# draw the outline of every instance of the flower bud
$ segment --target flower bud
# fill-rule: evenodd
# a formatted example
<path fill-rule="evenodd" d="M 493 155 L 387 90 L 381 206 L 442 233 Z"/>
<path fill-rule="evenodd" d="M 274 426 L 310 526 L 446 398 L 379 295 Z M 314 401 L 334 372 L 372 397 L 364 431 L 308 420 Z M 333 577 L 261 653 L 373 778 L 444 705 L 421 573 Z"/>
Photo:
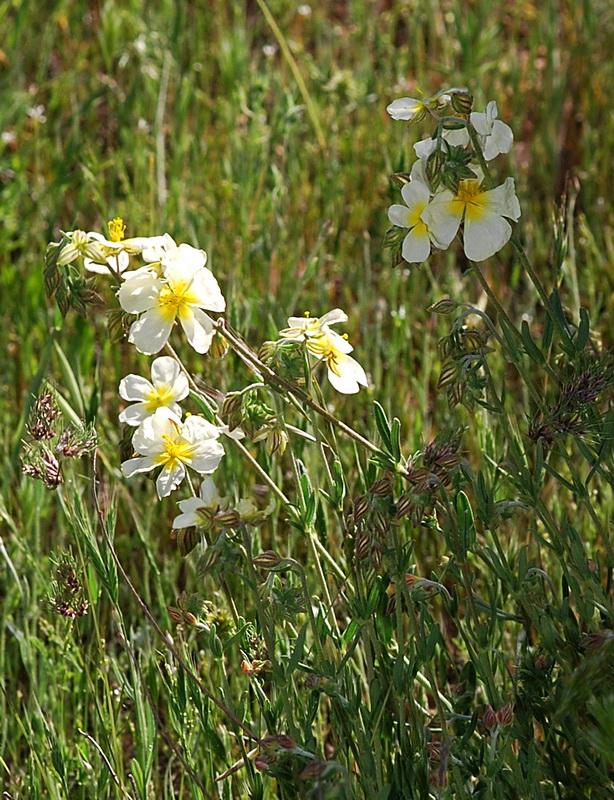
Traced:
<path fill-rule="evenodd" d="M 364 517 L 367 513 L 369 508 L 369 501 L 367 495 L 362 495 L 354 499 L 352 506 L 352 513 L 354 524 L 358 524 Z"/>
<path fill-rule="evenodd" d="M 446 156 L 441 149 L 437 148 L 428 157 L 425 170 L 426 176 L 433 189 L 435 188 L 436 180 L 446 161 Z"/>
<path fill-rule="evenodd" d="M 237 511 L 233 509 L 229 509 L 218 513 L 214 516 L 214 521 L 219 527 L 236 528 L 240 527 L 241 523 L 241 518 Z"/>
<path fill-rule="evenodd" d="M 227 339 L 217 330 L 214 333 L 208 353 L 209 356 L 215 359 L 220 359 L 224 357 L 228 351 L 229 347 Z"/>
<path fill-rule="evenodd" d="M 458 366 L 454 361 L 449 361 L 442 366 L 439 379 L 437 386 L 437 389 L 441 389 L 453 383 L 458 376 L 459 370 Z"/>
<path fill-rule="evenodd" d="M 513 706 L 511 702 L 508 701 L 496 714 L 496 718 L 498 723 L 502 726 L 507 726 L 512 724 L 514 716 Z"/>
<path fill-rule="evenodd" d="M 446 315 L 451 313 L 457 309 L 459 305 L 457 302 L 448 297 L 446 297 L 441 299 L 427 308 L 427 311 L 442 315 Z"/>
<path fill-rule="evenodd" d="M 399 520 L 403 518 L 409 514 L 413 506 L 413 499 L 411 494 L 404 494 L 398 499 L 396 513 L 396 519 Z"/>
<path fill-rule="evenodd" d="M 373 484 L 369 490 L 369 493 L 375 495 L 388 496 L 392 493 L 393 483 L 393 478 L 390 473 L 386 473 L 383 477 L 379 479 Z"/>
<path fill-rule="evenodd" d="M 320 777 L 327 766 L 327 762 L 323 761 L 312 761 L 304 768 L 298 776 L 299 780 L 313 780 Z"/>
<path fill-rule="evenodd" d="M 358 536 L 355 541 L 355 555 L 358 560 L 362 560 L 368 555 L 371 548 L 371 538 L 369 534 L 363 533 Z"/>
<path fill-rule="evenodd" d="M 258 351 L 258 358 L 262 361 L 266 363 L 275 355 L 277 348 L 277 342 L 273 341 L 265 341 L 260 347 Z"/>
<path fill-rule="evenodd" d="M 237 392 L 227 393 L 224 399 L 220 416 L 224 422 L 228 425 L 229 431 L 233 430 L 241 424 L 243 400 L 243 395 Z"/>
<path fill-rule="evenodd" d="M 482 721 L 486 729 L 490 730 L 496 726 L 497 722 L 496 715 L 491 705 L 487 705 L 485 709 L 483 714 Z"/>
<path fill-rule="evenodd" d="M 473 96 L 467 89 L 461 89 L 463 90 L 458 90 L 451 94 L 451 105 L 455 112 L 465 115 L 469 115 L 473 106 Z"/>
<path fill-rule="evenodd" d="M 254 566 L 266 569 L 271 569 L 279 565 L 282 559 L 274 550 L 267 550 L 252 559 Z"/>

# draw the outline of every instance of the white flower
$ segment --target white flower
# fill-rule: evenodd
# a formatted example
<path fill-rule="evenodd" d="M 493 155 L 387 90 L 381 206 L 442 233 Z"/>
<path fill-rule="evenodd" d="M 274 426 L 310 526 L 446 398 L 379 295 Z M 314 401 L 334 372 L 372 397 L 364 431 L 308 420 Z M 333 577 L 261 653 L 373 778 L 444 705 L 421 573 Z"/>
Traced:
<path fill-rule="evenodd" d="M 165 236 L 169 236 L 166 234 L 163 236 L 139 237 L 128 238 L 121 241 L 126 252 L 130 254 L 143 254 L 146 252 L 151 252 L 156 248 L 164 247 Z M 152 258 L 149 259 L 145 258 L 146 261 L 155 261 L 160 259 Z"/>
<path fill-rule="evenodd" d="M 389 220 L 396 226 L 410 229 L 403 241 L 402 250 L 402 256 L 408 263 L 421 263 L 429 257 L 431 250 L 431 244 L 439 246 L 420 215 L 429 202 L 431 195 L 428 186 L 420 180 L 412 180 L 401 188 L 401 194 L 406 205 L 395 204 L 390 207 L 388 214 Z"/>
<path fill-rule="evenodd" d="M 328 368 L 328 379 L 336 390 L 345 394 L 352 394 L 358 392 L 360 385 L 368 386 L 367 378 L 363 368 L 352 358 L 347 354 L 354 350 L 346 339 L 330 329 L 329 325 L 347 321 L 347 314 L 340 309 L 335 309 L 319 318 L 302 317 L 292 317 L 288 319 L 289 328 L 279 331 L 282 337 L 305 342 L 306 349 L 320 360 L 324 361 Z"/>
<path fill-rule="evenodd" d="M 188 379 L 174 359 L 165 355 L 154 360 L 151 366 L 151 382 L 145 378 L 134 374 L 130 374 L 122 379 L 119 386 L 119 394 L 123 399 L 133 403 L 118 415 L 120 422 L 130 425 L 137 426 L 147 417 L 152 415 L 159 407 L 166 407 L 181 419 L 182 412 L 177 402 L 184 399 L 189 395 Z"/>
<path fill-rule="evenodd" d="M 131 326 L 129 340 L 141 352 L 149 355 L 159 352 L 166 343 L 177 317 L 190 343 L 198 353 L 205 353 L 209 348 L 214 334 L 213 321 L 202 309 L 220 312 L 225 309 L 225 302 L 217 282 L 211 271 L 202 265 L 204 253 L 188 246 L 180 245 L 176 253 L 162 257 L 163 276 L 159 275 L 154 269 L 142 268 L 128 275 L 118 294 L 121 307 L 129 313 L 142 315 Z M 193 254 L 203 253 L 201 257 Z"/>
<path fill-rule="evenodd" d="M 90 257 L 84 257 L 84 268 L 94 273 L 101 274 L 123 273 L 129 266 L 130 261 L 129 256 L 124 247 L 124 242 L 108 240 L 102 234 L 95 232 L 90 232 L 88 235 L 93 241 L 97 243 L 100 251 L 103 255 L 102 261 L 94 259 Z"/>
<path fill-rule="evenodd" d="M 464 147 L 469 144 L 470 138 L 467 129 L 465 127 L 457 129 L 444 129 L 442 133 L 442 138 L 451 146 L 459 146 Z M 414 144 L 414 151 L 419 159 L 426 159 L 435 149 L 438 139 L 429 137 Z"/>
<path fill-rule="evenodd" d="M 339 339 L 338 347 L 342 348 L 344 347 L 349 348 L 343 352 L 351 352 L 352 348 L 344 338 L 330 329 L 329 326 L 335 324 L 348 321 L 348 317 L 346 313 L 340 309 L 333 309 L 321 317 L 312 318 L 307 312 L 304 317 L 289 317 L 288 322 L 289 328 L 281 330 L 279 333 L 282 337 L 299 341 L 303 341 L 320 335 L 326 331 Z"/>
<path fill-rule="evenodd" d="M 464 225 L 464 251 L 469 259 L 475 261 L 485 260 L 500 250 L 509 240 L 512 230 L 505 217 L 517 221 L 520 216 L 520 207 L 515 192 L 513 179 L 509 178 L 501 186 L 486 191 L 481 188 L 482 175 L 476 178 L 462 181 L 456 195 L 447 189 L 437 192 L 422 213 L 422 218 L 437 241 L 444 247 L 448 246 L 458 231 L 461 221 Z"/>
<path fill-rule="evenodd" d="M 471 112 L 470 120 L 479 136 L 485 161 L 491 160 L 501 153 L 509 152 L 513 144 L 513 132 L 508 125 L 497 119 L 498 113 L 496 101 L 490 101 L 485 112 Z"/>
<path fill-rule="evenodd" d="M 123 474 L 127 479 L 138 473 L 147 472 L 158 467 L 162 469 L 156 481 L 157 493 L 160 498 L 167 496 L 179 485 L 185 476 L 186 466 L 190 467 L 200 474 L 211 474 L 217 467 L 224 454 L 224 449 L 218 441 L 219 428 L 197 415 L 188 416 L 184 423 L 170 409 L 162 407 L 156 410 L 154 414 L 144 419 L 133 436 L 132 444 L 138 456 L 122 463 Z"/>
<path fill-rule="evenodd" d="M 395 100 L 387 106 L 387 111 L 394 120 L 405 120 L 409 121 L 415 118 L 419 119 L 423 117 L 427 110 L 427 106 L 423 101 L 411 98 L 406 97 Z"/>
<path fill-rule="evenodd" d="M 219 508 L 220 500 L 214 483 L 211 477 L 207 477 L 201 484 L 198 497 L 192 497 L 178 502 L 181 513 L 173 520 L 172 529 L 178 529 L 206 525 L 212 518 Z"/>

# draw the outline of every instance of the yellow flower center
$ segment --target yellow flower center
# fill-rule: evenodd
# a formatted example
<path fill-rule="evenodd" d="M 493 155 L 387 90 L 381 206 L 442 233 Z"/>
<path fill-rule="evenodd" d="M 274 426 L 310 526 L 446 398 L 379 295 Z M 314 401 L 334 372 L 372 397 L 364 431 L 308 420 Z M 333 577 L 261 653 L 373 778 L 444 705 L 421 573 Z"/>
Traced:
<path fill-rule="evenodd" d="M 153 414 L 157 408 L 168 406 L 173 402 L 174 397 L 170 387 L 166 385 L 163 386 L 152 390 L 151 389 L 145 402 L 145 407 L 148 413 Z"/>
<path fill-rule="evenodd" d="M 159 309 L 163 317 L 174 320 L 181 306 L 194 304 L 198 299 L 190 293 L 190 282 L 187 281 L 173 288 L 168 284 L 161 289 L 158 298 L 158 303 Z"/>
<path fill-rule="evenodd" d="M 421 214 L 428 203 L 415 203 L 411 209 L 408 209 L 406 217 L 407 227 L 410 229 L 420 225 L 426 227 L 421 219 Z"/>
<path fill-rule="evenodd" d="M 474 179 L 461 181 L 457 194 L 452 202 L 453 205 L 460 204 L 464 210 L 465 214 L 465 218 L 473 221 L 478 220 L 482 215 L 488 204 L 488 199 L 485 192 L 481 190 L 479 181 Z"/>
<path fill-rule="evenodd" d="M 157 456 L 156 460 L 157 466 L 167 465 L 176 466 L 178 462 L 186 462 L 190 460 L 194 449 L 194 445 L 178 435 L 176 437 L 169 434 L 163 434 L 163 439 L 165 450 Z"/>
<path fill-rule="evenodd" d="M 118 242 L 122 241 L 125 237 L 126 226 L 124 223 L 122 218 L 118 217 L 108 222 L 109 235 L 112 242 Z"/>

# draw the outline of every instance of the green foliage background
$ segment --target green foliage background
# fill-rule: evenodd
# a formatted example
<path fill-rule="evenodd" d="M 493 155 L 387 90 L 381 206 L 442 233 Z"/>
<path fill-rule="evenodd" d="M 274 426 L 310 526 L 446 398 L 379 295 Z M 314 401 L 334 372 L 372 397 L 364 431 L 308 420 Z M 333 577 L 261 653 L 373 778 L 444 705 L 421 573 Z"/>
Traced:
<path fill-rule="evenodd" d="M 42 277 L 44 246 L 66 229 L 102 230 L 107 220 L 121 215 L 133 236 L 163 233 L 204 248 L 228 302 L 229 318 L 255 345 L 276 333 L 289 314 L 320 314 L 338 305 L 349 313 L 349 335 L 373 388 L 352 399 L 326 394 L 341 416 L 374 434 L 372 399 L 401 420 L 407 455 L 453 421 L 460 421 L 436 390 L 440 364 L 436 346 L 448 324 L 425 310 L 444 294 L 478 304 L 482 295 L 459 248 L 436 254 L 421 268 L 391 270 L 382 246 L 388 207 L 398 192 L 387 176 L 410 168 L 413 142 L 429 131 L 391 122 L 384 107 L 398 96 L 428 95 L 446 86 L 469 86 L 480 109 L 496 98 L 500 117 L 512 126 L 517 140 L 511 155 L 496 162 L 501 176 L 514 175 L 523 212 L 519 232 L 544 283 L 562 282 L 573 315 L 584 304 L 606 347 L 612 346 L 614 241 L 613 159 L 614 7 L 606 0 L 491 3 L 484 0 L 314 0 L 309 7 L 282 0 L 267 3 L 281 34 L 278 38 L 256 2 L 41 2 L 2 0 L 0 56 L 0 443 L 3 465 L 0 500 L 0 777 L 10 798 L 123 797 L 84 730 L 108 753 L 126 791 L 134 790 L 123 773 L 151 757 L 150 790 L 133 796 L 191 797 L 194 787 L 160 736 L 141 687 L 148 686 L 166 723 L 180 731 L 182 714 L 190 727 L 181 676 L 157 672 L 161 647 L 120 580 L 116 606 L 101 594 L 99 606 L 73 625 L 52 612 L 46 602 L 59 553 L 97 542 L 87 511 L 87 484 L 75 475 L 72 519 L 82 517 L 82 529 L 76 531 L 57 496 L 21 476 L 18 460 L 29 406 L 43 376 L 53 377 L 79 416 L 97 415 L 112 500 L 122 497 L 115 538 L 120 557 L 163 628 L 173 629 L 165 611 L 182 590 L 203 591 L 193 564 L 181 559 L 169 534 L 175 503 L 152 504 L 150 486 L 128 494 L 119 477 L 118 381 L 148 363 L 130 348 L 107 342 L 105 310 L 96 308 L 87 322 L 71 314 L 64 321 L 45 298 Z M 536 320 L 536 299 L 507 249 L 485 266 L 511 316 Z M 233 746 L 231 734 L 212 722 L 200 735 L 180 741 L 198 772 L 210 779 Z M 242 385 L 243 368 L 232 357 L 218 363 L 187 353 L 187 364 L 210 385 L 226 392 Z M 240 496 L 254 481 L 236 456 L 228 455 L 219 476 L 220 489 Z M 561 275 L 552 272 L 552 220 L 574 225 Z M 468 459 L 479 466 L 489 433 L 464 443 Z M 93 552 L 83 552 L 89 594 L 99 597 Z M 289 548 L 300 545 L 282 525 L 265 544 Z M 427 537 L 417 545 L 428 564 L 441 554 L 438 543 Z M 143 654 L 140 674 L 124 652 L 122 635 Z M 196 646 L 192 656 L 204 672 L 208 661 Z M 249 796 L 239 781 L 225 796 Z M 261 459 L 283 483 L 283 469 Z M 590 541 L 590 521 L 582 522 L 582 535 Z M 112 581 L 112 566 L 103 550 L 101 556 Z M 603 739 L 600 752 L 612 754 L 611 743 Z M 335 558 L 341 542 L 326 543 Z M 351 462 L 354 449 L 345 443 L 343 453 Z M 301 73 L 298 81 L 285 50 Z"/>

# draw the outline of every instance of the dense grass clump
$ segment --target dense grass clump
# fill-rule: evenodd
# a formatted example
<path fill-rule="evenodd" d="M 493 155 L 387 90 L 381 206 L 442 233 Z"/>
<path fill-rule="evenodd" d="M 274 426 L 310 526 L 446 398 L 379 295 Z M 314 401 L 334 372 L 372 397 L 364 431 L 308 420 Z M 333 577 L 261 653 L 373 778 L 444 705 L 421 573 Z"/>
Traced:
<path fill-rule="evenodd" d="M 31 798 L 420 798 L 609 798 L 612 792 L 614 703 L 611 516 L 614 510 L 612 313 L 614 117 L 612 111 L 614 9 L 603 0 L 579 4 L 382 0 L 294 3 L 278 0 L 223 3 L 33 3 L 1 4 L 0 90 L 0 277 L 3 307 L 0 437 L 4 464 L 0 502 L 0 782 L 7 800 Z M 96 275 L 68 257 L 72 231 L 116 233 L 123 219 L 127 237 L 163 235 L 204 250 L 226 305 L 212 305 L 212 340 L 195 351 L 177 325 L 164 353 L 190 381 L 186 408 L 209 425 L 243 429 L 245 439 L 224 438 L 225 455 L 215 472 L 216 497 L 189 481 L 169 497 L 145 472 L 126 481 L 120 465 L 145 452 L 118 418 L 130 393 L 117 387 L 128 374 L 151 377 L 147 345 L 126 339 L 136 315 L 120 275 Z M 402 260 L 400 231 L 389 231 L 388 207 L 398 203 L 416 157 L 411 145 L 433 132 L 441 108 L 435 100 L 412 125 L 392 121 L 385 108 L 399 96 L 425 99 L 453 86 L 448 113 L 462 120 L 496 98 L 500 118 L 514 130 L 514 147 L 486 166 L 472 128 L 464 152 L 439 149 L 428 178 L 457 190 L 467 164 L 486 169 L 484 190 L 513 177 L 522 215 L 506 247 L 476 264 L 457 239 L 419 266 Z M 335 393 L 334 358 L 316 334 L 288 333 L 288 317 L 318 318 L 340 307 L 351 346 L 356 393 Z M 204 495 L 197 525 L 173 526 Z"/>

